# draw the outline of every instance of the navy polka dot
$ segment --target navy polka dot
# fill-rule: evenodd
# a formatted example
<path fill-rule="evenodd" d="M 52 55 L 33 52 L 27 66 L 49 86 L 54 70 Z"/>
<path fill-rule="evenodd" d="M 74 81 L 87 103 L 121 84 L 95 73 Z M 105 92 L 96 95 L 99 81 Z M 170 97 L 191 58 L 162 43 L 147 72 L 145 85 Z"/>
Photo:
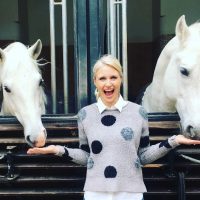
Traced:
<path fill-rule="evenodd" d="M 123 128 L 121 131 L 121 134 L 126 141 L 127 139 L 127 141 L 132 139 L 134 135 L 132 128 L 128 127 L 125 127 L 127 128 Z"/>
<path fill-rule="evenodd" d="M 81 109 L 78 114 L 78 119 L 81 123 L 86 117 L 86 113 L 85 109 Z"/>
<path fill-rule="evenodd" d="M 148 115 L 144 108 L 142 107 L 140 107 L 139 112 L 142 117 L 146 120 L 148 120 Z"/>
<path fill-rule="evenodd" d="M 94 154 L 97 154 L 101 152 L 103 147 L 101 143 L 102 142 L 95 140 L 97 141 L 93 141 L 91 145 L 92 151 Z"/>
<path fill-rule="evenodd" d="M 140 147 L 142 148 L 147 147 L 150 143 L 149 136 L 144 136 L 146 137 L 142 137 L 140 141 Z"/>
<path fill-rule="evenodd" d="M 115 178 L 117 175 L 117 171 L 115 167 L 111 166 L 107 166 L 104 171 L 104 174 L 106 178 Z"/>
<path fill-rule="evenodd" d="M 90 169 L 94 166 L 94 162 L 92 158 L 89 158 L 87 162 L 87 168 Z"/>
<path fill-rule="evenodd" d="M 88 153 L 90 153 L 90 150 L 89 145 L 85 144 L 82 144 L 80 147 L 80 148 Z"/>
<path fill-rule="evenodd" d="M 159 148 L 163 147 L 163 146 L 167 148 L 172 148 L 170 144 L 168 143 L 168 139 L 166 140 L 161 142 L 159 146 Z"/>
<path fill-rule="evenodd" d="M 103 117 L 102 117 L 101 121 L 103 125 L 108 126 L 112 126 L 116 121 L 116 117 L 111 115 L 107 115 Z"/>
<path fill-rule="evenodd" d="M 64 150 L 65 151 L 63 155 L 62 156 L 63 158 L 67 158 L 65 159 L 72 161 L 70 160 L 74 160 L 69 156 L 69 153 L 67 149 L 65 147 Z"/>

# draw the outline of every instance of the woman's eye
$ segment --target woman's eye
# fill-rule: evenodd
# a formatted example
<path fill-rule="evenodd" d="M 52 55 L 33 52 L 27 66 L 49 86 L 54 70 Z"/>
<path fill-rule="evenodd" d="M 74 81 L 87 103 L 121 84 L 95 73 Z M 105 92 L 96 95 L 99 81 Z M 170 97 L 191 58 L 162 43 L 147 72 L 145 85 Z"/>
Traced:
<path fill-rule="evenodd" d="M 11 93 L 11 90 L 6 86 L 4 86 L 4 90 L 8 93 Z"/>
<path fill-rule="evenodd" d="M 112 76 L 111 79 L 112 80 L 116 80 L 118 78 L 116 76 Z"/>
<path fill-rule="evenodd" d="M 99 80 L 104 81 L 107 79 L 104 77 L 100 77 Z"/>
<path fill-rule="evenodd" d="M 189 76 L 189 72 L 186 68 L 182 67 L 180 69 L 181 74 L 185 76 Z"/>

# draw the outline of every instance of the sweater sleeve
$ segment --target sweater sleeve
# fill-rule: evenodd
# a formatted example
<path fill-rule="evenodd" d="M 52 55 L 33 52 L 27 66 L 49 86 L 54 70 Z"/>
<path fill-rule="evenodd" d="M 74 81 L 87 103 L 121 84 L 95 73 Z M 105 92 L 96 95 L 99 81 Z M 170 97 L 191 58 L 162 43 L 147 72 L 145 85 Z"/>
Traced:
<path fill-rule="evenodd" d="M 167 139 L 166 140 L 154 145 L 150 145 L 149 132 L 148 122 L 147 113 L 145 113 L 146 116 L 143 122 L 143 126 L 140 141 L 140 145 L 138 151 L 138 155 L 140 159 L 141 164 L 143 165 L 154 162 L 156 160 L 164 156 L 171 150 L 180 145 L 175 141 L 175 135 L 170 137 Z"/>
<path fill-rule="evenodd" d="M 84 109 L 83 109 L 79 111 L 78 116 L 78 125 L 79 143 L 79 148 L 70 148 L 63 146 L 58 145 L 59 149 L 59 153 L 56 155 L 60 156 L 65 157 L 69 159 L 78 164 L 85 165 L 87 164 L 87 162 L 89 155 L 90 151 L 86 134 L 85 133 L 84 128 L 82 122 L 84 119 L 86 114 Z"/>

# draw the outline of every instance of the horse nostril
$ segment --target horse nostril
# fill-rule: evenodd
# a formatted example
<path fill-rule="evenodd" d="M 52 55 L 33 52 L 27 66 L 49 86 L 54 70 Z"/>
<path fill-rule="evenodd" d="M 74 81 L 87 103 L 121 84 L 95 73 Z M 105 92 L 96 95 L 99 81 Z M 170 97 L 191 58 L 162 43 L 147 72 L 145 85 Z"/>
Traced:
<path fill-rule="evenodd" d="M 189 125 L 186 129 L 186 130 L 190 135 L 191 138 L 195 137 L 195 134 L 193 126 Z"/>
<path fill-rule="evenodd" d="M 34 147 L 35 145 L 35 143 L 31 141 L 30 136 L 29 134 L 26 138 L 26 140 L 29 146 Z"/>
<path fill-rule="evenodd" d="M 194 128 L 190 125 L 188 125 L 186 129 L 187 132 L 190 133 L 191 128 Z"/>

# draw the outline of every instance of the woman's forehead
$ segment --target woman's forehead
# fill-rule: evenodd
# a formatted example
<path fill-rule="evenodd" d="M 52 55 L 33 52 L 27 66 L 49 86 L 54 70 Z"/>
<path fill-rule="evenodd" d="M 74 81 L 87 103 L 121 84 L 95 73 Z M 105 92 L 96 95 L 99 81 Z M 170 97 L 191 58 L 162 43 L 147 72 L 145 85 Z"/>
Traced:
<path fill-rule="evenodd" d="M 119 74 L 119 72 L 113 67 L 108 65 L 104 65 L 100 67 L 99 67 L 96 72 L 96 76 L 98 74 L 111 74 L 111 73 L 115 74 Z"/>

